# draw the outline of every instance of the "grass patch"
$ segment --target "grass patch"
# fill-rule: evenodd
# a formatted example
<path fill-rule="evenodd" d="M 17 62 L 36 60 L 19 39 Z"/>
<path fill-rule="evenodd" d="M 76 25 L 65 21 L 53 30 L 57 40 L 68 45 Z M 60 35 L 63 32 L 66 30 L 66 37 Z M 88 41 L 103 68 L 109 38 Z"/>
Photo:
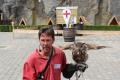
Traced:
<path fill-rule="evenodd" d="M 120 31 L 120 26 L 114 25 L 106 26 L 108 25 L 85 25 L 83 28 L 83 30 L 100 30 L 113 31 Z"/>

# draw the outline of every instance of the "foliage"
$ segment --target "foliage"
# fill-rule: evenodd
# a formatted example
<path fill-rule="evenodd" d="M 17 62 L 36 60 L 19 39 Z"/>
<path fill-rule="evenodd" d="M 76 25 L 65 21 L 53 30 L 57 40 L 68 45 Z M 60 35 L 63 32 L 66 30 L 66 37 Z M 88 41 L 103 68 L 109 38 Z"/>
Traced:
<path fill-rule="evenodd" d="M 114 25 L 108 25 L 110 26 L 106 25 L 84 25 L 83 28 L 79 29 L 82 30 L 104 30 L 109 31 L 107 30 L 112 31 L 112 30 L 115 31 L 120 31 L 120 26 Z M 15 28 L 13 29 L 23 29 L 36 30 L 40 29 L 42 27 L 53 27 L 50 25 L 39 25 L 35 26 L 29 25 L 26 26 L 22 25 L 21 26 L 17 25 L 13 27 Z M 13 28 L 11 25 L 0 25 L 0 32 L 12 32 Z M 74 26 L 76 27 L 78 26 Z M 78 28 L 76 28 L 76 29 L 77 29 Z"/>
<path fill-rule="evenodd" d="M 10 25 L 0 25 L 0 32 L 12 32 L 13 30 L 12 26 Z"/>
<path fill-rule="evenodd" d="M 110 30 L 108 31 L 112 30 L 119 31 L 120 30 L 120 26 L 116 25 L 84 25 L 83 30 Z"/>
<path fill-rule="evenodd" d="M 25 26 L 23 25 L 19 26 L 17 25 L 13 28 L 18 29 L 29 29 L 36 30 L 41 28 L 42 27 L 51 27 L 47 25 L 42 25 L 34 26 L 30 25 L 32 26 L 29 25 Z"/>

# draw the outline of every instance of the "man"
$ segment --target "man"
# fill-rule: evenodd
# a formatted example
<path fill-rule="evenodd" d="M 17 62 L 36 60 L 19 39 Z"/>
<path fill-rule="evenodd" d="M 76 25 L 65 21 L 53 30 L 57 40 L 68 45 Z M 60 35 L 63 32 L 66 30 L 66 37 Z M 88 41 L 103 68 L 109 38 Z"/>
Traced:
<path fill-rule="evenodd" d="M 23 68 L 23 80 L 61 80 L 61 72 L 63 72 L 63 76 L 66 78 L 71 78 L 75 71 L 76 71 L 80 68 L 78 67 L 80 66 L 71 64 L 66 64 L 66 57 L 64 53 L 60 48 L 56 48 L 53 44 L 55 40 L 54 31 L 52 28 L 41 28 L 39 31 L 38 35 L 39 39 L 39 44 L 40 42 L 39 47 L 40 45 L 39 49 L 37 49 L 31 53 L 25 62 Z M 46 65 L 48 65 L 47 67 L 46 69 Z"/>
<path fill-rule="evenodd" d="M 42 71 L 45 67 L 50 56 L 49 57 L 50 53 L 50 51 L 53 47 L 53 52 L 50 63 L 49 64 L 44 74 L 43 75 L 43 79 L 41 80 L 61 80 L 61 73 L 65 67 L 66 63 L 66 58 L 64 53 L 61 49 L 57 48 L 52 45 L 54 43 L 55 39 L 54 34 L 54 30 L 50 28 L 43 28 L 39 30 L 38 36 L 39 38 L 40 48 L 35 50 L 36 51 L 33 51 L 27 59 L 24 64 L 23 71 L 23 80 L 36 80 L 36 79 L 40 72 L 42 72 Z"/>

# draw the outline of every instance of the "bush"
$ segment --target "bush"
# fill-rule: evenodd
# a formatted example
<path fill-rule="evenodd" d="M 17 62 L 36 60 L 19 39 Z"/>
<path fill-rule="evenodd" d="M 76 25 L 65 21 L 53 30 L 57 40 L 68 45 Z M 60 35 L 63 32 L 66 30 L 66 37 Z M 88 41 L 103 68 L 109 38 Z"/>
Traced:
<path fill-rule="evenodd" d="M 105 31 L 110 30 L 108 31 L 112 30 L 116 31 L 120 31 L 120 26 L 114 25 L 108 25 L 110 26 L 106 25 L 84 25 L 83 28 L 83 30 L 107 30 Z M 14 26 L 14 29 L 26 29 L 37 30 L 41 28 L 42 27 L 53 27 L 51 26 L 45 25 L 41 25 L 33 26 L 29 25 L 25 26 L 23 25 L 21 26 L 18 25 Z M 12 26 L 10 25 L 0 25 L 0 32 L 12 32 L 13 30 Z"/>
<path fill-rule="evenodd" d="M 83 30 L 110 30 L 108 31 L 112 30 L 119 31 L 120 30 L 120 26 L 114 25 L 108 25 L 110 26 L 106 25 L 84 25 Z"/>
<path fill-rule="evenodd" d="M 12 26 L 10 25 L 0 25 L 0 32 L 12 32 L 13 30 Z"/>
<path fill-rule="evenodd" d="M 22 25 L 22 26 L 17 25 L 13 27 L 15 28 L 13 29 L 25 29 L 36 30 L 40 29 L 42 27 L 48 27 L 48 25 L 43 25 L 31 26 L 33 25 L 29 26 L 31 25 L 25 25 L 27 26 Z"/>

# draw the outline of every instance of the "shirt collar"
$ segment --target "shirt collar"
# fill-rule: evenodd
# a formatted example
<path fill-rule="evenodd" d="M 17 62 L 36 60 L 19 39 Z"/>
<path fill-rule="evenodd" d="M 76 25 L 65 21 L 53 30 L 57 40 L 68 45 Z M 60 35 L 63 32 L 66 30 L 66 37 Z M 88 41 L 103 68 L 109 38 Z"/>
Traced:
<path fill-rule="evenodd" d="M 49 58 L 45 56 L 42 55 L 42 51 L 41 53 L 38 48 L 37 50 L 36 48 L 36 52 L 39 57 L 40 58 L 47 59 L 48 61 Z M 53 55 L 51 56 L 55 56 L 55 49 L 54 47 Z"/>

